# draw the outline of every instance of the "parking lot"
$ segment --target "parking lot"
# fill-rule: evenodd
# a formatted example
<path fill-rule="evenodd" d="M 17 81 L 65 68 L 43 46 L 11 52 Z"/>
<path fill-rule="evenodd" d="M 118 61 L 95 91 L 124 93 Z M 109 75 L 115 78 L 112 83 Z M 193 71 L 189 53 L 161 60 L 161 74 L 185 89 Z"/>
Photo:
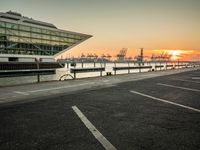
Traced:
<path fill-rule="evenodd" d="M 101 150 L 106 149 L 115 150 L 146 150 L 199 150 L 200 148 L 200 74 L 199 70 L 192 71 L 141 80 L 113 84 L 107 87 L 99 88 L 82 89 L 76 92 L 46 96 L 37 101 L 33 101 L 28 103 L 18 103 L 11 105 L 0 107 L 0 116 L 1 120 L 0 127 L 0 149 L 5 150 L 11 149 L 28 150 L 42 149 L 55 150 Z"/>

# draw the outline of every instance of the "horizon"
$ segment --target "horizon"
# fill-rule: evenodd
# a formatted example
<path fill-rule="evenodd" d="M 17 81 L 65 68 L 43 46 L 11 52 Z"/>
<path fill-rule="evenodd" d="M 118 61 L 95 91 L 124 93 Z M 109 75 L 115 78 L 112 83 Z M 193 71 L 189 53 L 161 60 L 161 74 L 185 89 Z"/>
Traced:
<path fill-rule="evenodd" d="M 27 1 L 23 0 L 13 1 L 15 0 L 1 0 L 1 4 L 0 7 L 2 12 L 6 12 L 10 10 L 21 13 L 23 15 L 41 21 L 52 23 L 60 29 L 61 29 L 93 35 L 93 37 L 64 53 L 59 57 L 64 57 L 69 55 L 78 57 L 83 53 L 85 54 L 94 53 L 98 55 L 107 54 L 114 56 L 123 48 L 128 48 L 127 57 L 133 57 L 139 54 L 140 47 L 144 47 L 144 55 L 151 56 L 154 52 L 158 55 L 165 51 L 171 51 L 175 56 L 177 52 L 182 56 L 178 58 L 182 60 L 187 60 L 191 59 L 196 60 L 200 60 L 200 31 L 198 28 L 200 25 L 199 14 L 200 16 L 200 1 L 196 0 L 188 1 L 190 0 L 171 0 L 167 1 L 161 0 L 151 0 L 153 1 L 143 0 L 139 1 L 135 0 L 124 0 L 126 1 L 112 0 L 106 1 L 104 0 L 100 1 L 84 0 L 86 1 L 76 0 L 75 1 L 63 0 L 56 1 L 50 0 L 46 1 L 32 0 Z"/>

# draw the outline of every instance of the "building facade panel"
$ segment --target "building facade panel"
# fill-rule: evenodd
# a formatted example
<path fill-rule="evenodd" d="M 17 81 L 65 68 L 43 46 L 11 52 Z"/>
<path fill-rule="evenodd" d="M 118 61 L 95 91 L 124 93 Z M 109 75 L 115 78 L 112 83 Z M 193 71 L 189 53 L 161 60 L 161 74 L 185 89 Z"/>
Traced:
<path fill-rule="evenodd" d="M 6 54 L 29 55 L 35 55 L 54 56 L 62 52 L 66 49 L 68 49 L 91 37 L 92 36 L 84 34 L 78 33 L 58 29 L 53 25 L 51 24 L 38 21 L 25 17 L 14 14 L 11 12 L 7 13 L 0 13 L 0 54 Z"/>

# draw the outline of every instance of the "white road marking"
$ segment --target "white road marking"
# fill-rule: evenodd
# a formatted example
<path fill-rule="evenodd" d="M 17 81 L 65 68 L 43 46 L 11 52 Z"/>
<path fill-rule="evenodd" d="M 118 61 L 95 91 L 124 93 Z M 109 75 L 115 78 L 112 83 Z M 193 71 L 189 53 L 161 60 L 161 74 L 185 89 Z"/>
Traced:
<path fill-rule="evenodd" d="M 192 79 L 199 80 L 200 80 L 200 77 L 192 77 Z"/>
<path fill-rule="evenodd" d="M 86 117 L 76 106 L 72 106 L 72 108 L 74 111 L 85 125 L 90 131 L 93 135 L 102 145 L 106 150 L 118 150 L 104 137 L 98 130 Z"/>
<path fill-rule="evenodd" d="M 187 80 L 183 79 L 179 79 L 175 78 L 171 80 L 176 80 L 181 81 L 194 83 L 200 83 L 200 82 L 196 81 Z"/>
<path fill-rule="evenodd" d="M 29 94 L 25 92 L 15 91 L 13 92 L 21 95 L 29 95 Z"/>
<path fill-rule="evenodd" d="M 58 87 L 50 88 L 36 90 L 26 91 L 26 93 L 30 93 L 41 92 L 55 90 L 63 89 L 68 88 L 81 86 L 91 84 L 95 84 L 92 82 L 88 83 L 84 83 L 76 85 L 71 85 Z"/>
<path fill-rule="evenodd" d="M 87 82 L 89 83 L 84 83 L 76 85 L 72 85 L 57 87 L 52 88 L 40 89 L 36 90 L 24 91 L 16 91 L 12 92 L 19 95 L 17 95 L 11 96 L 13 95 L 10 96 L 0 97 L 0 100 L 11 98 L 14 98 L 19 96 L 20 95 L 30 95 L 30 93 L 42 92 L 47 91 L 56 90 L 68 88 L 81 86 L 90 84 L 94 84 L 94 82 Z"/>
<path fill-rule="evenodd" d="M 200 92 L 200 90 L 196 89 L 189 88 L 177 86 L 166 84 L 161 83 L 157 83 L 157 85 L 165 86 L 179 89 L 187 90 L 196 92 Z"/>
<path fill-rule="evenodd" d="M 200 114 L 200 110 L 189 106 L 184 105 L 169 101 L 164 99 L 158 98 L 145 94 L 135 91 L 133 91 L 133 90 L 129 92 L 140 95 L 146 97 L 150 98 L 154 100 L 160 101 L 166 103 L 177 106 L 187 109 L 197 112 L 199 112 Z"/>

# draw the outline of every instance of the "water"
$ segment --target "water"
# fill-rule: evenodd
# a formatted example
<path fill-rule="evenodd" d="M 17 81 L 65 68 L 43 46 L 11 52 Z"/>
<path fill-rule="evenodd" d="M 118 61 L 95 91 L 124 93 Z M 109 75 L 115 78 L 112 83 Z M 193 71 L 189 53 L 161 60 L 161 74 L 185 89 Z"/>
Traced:
<path fill-rule="evenodd" d="M 138 66 L 138 64 L 130 63 L 94 63 L 77 63 L 76 66 L 76 68 L 82 68 L 82 64 L 83 66 L 83 68 L 104 67 L 105 67 L 105 71 L 102 72 L 102 75 L 105 76 L 107 72 L 111 72 L 113 76 L 114 74 L 114 72 L 112 68 L 116 66 L 117 67 L 123 67 L 134 66 Z M 32 83 L 37 82 L 37 76 L 24 76 L 20 77 L 14 77 L 4 78 L 0 78 L 0 86 L 18 85 L 21 84 Z M 69 74 L 73 76 L 74 75 L 70 73 L 70 68 L 75 68 L 69 64 L 65 64 L 65 68 L 58 69 L 56 70 L 56 74 L 52 75 L 41 75 L 40 77 L 41 81 L 48 81 L 59 80 L 61 76 L 65 74 Z M 76 78 L 82 78 L 91 77 L 100 76 L 100 72 L 89 72 L 85 73 L 78 73 L 76 74 Z M 128 70 L 120 70 L 115 73 L 119 74 L 127 74 L 128 72 Z M 155 67 L 155 63 L 146 63 L 143 65 L 147 66 L 151 65 L 152 67 L 152 69 L 156 70 Z M 156 65 L 165 65 L 163 66 L 165 67 L 161 68 L 163 71 L 166 67 L 166 63 L 156 63 Z M 136 70 L 130 70 L 130 73 L 138 73 L 139 71 L 139 69 L 134 69 Z M 141 72 L 146 72 L 150 71 L 150 69 L 142 69 Z M 67 79 L 72 79 L 69 77 L 67 77 Z M 173 63 L 167 63 L 169 65 Z M 161 70 L 158 67 L 157 70 Z M 167 69 L 171 69 L 170 67 Z"/>

